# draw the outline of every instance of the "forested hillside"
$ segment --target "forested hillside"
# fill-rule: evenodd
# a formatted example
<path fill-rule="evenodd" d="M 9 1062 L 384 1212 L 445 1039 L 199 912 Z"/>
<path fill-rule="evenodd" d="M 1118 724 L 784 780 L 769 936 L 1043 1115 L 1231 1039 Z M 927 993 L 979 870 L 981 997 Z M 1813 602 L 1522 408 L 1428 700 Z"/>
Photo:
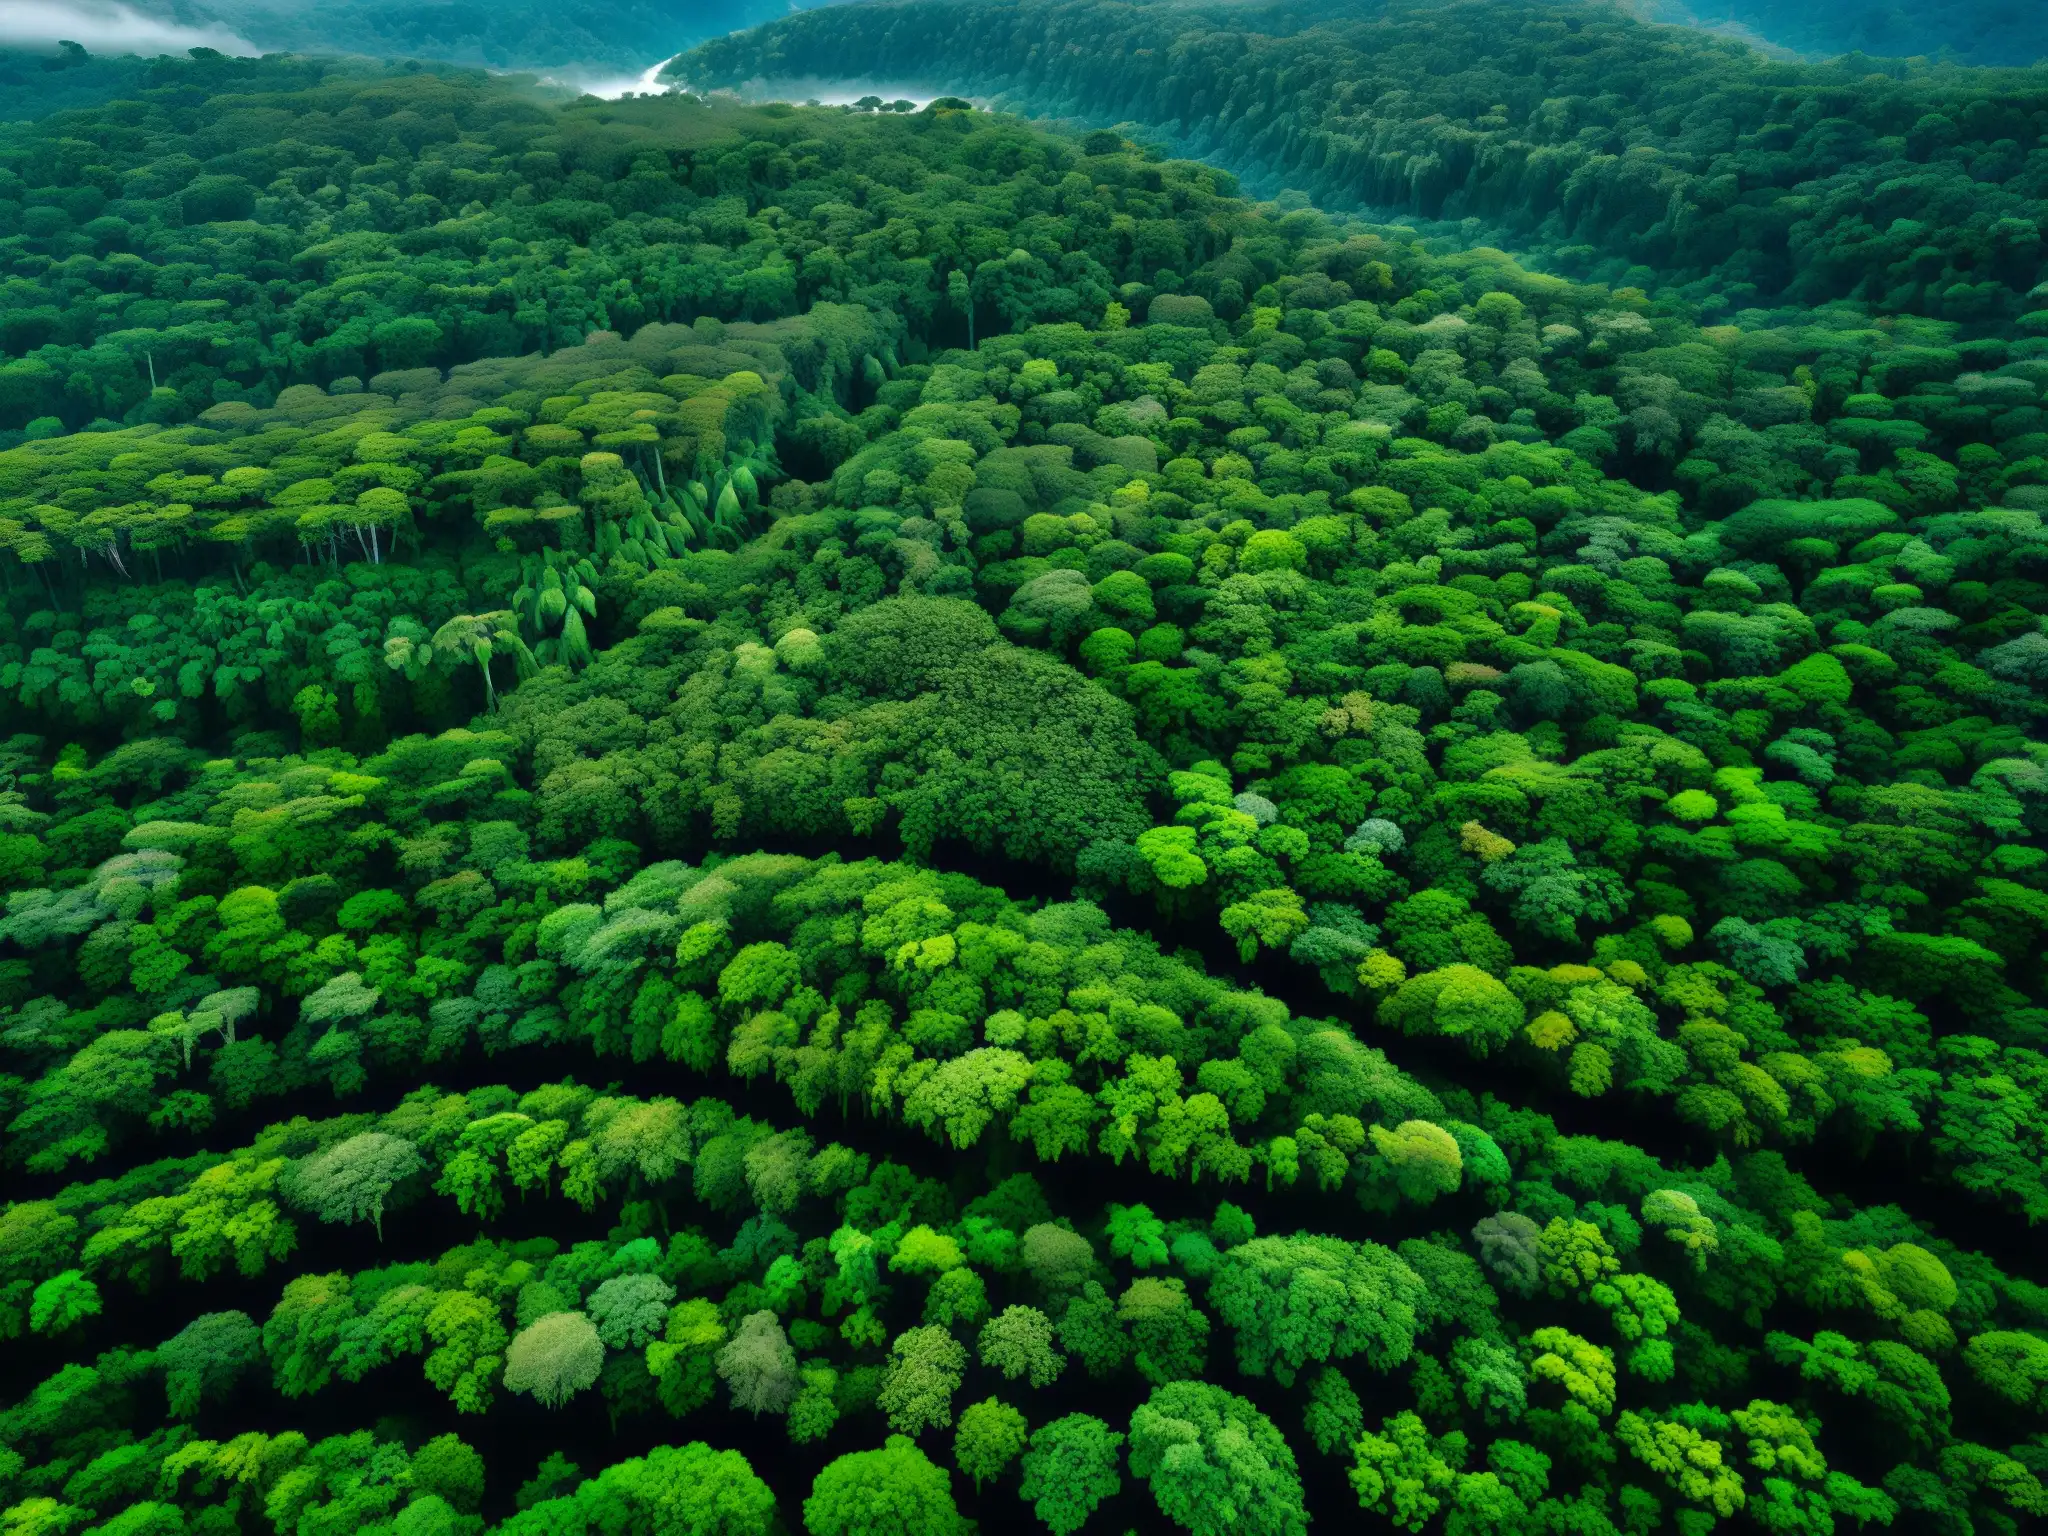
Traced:
<path fill-rule="evenodd" d="M 1984 66 L 2026 66 L 2048 59 L 2048 11 L 2025 0 L 1965 0 L 1961 4 L 1916 0 L 1882 0 L 1854 7 L 1819 4 L 1812 0 L 1648 0 L 1636 8 L 1649 17 L 1709 27 L 1735 28 L 1801 53 L 1827 57 L 1856 51 L 1877 58 L 1918 57 Z"/>
<path fill-rule="evenodd" d="M 76 46 L 48 52 L 0 48 L 0 120 L 26 120 L 51 113 L 95 105 L 110 99 L 131 94 L 141 85 L 149 66 L 137 56 L 105 58 Z"/>
<path fill-rule="evenodd" d="M 206 57 L 151 65 L 129 98 L 0 130 L 0 924 L 0 1508 L 9 1536 L 954 1536 L 967 1530 L 1299 1536 L 1314 1528 L 1542 1536 L 2017 1536 L 2048 1516 L 2048 745 L 2048 340 L 2034 196 L 2017 167 L 1972 196 L 2006 226 L 1967 307 L 1943 264 L 1979 259 L 1967 220 L 1884 283 L 1789 240 L 1746 294 L 1699 234 L 1634 283 L 1579 281 L 1336 212 L 1245 200 L 1232 174 L 1099 131 L 1062 137 L 944 96 L 914 113 L 661 98 L 561 104 L 455 69 Z M 1954 99 L 1958 136 L 2032 119 L 2029 99 L 1982 80 Z M 1789 218 L 1792 181 L 1729 205 Z M 1871 113 L 1914 76 L 1827 102 Z M 1774 155 L 1847 139 L 1818 117 Z M 907 29 L 950 10 L 850 8 Z"/>
<path fill-rule="evenodd" d="M 2048 75 L 1934 70 L 1855 59 L 1827 67 L 1778 62 L 1720 37 L 1643 24 L 1603 4 L 1521 5 L 1489 0 L 1392 0 L 1357 17 L 1286 5 L 1209 7 L 1168 0 L 896 0 L 816 12 L 705 45 L 671 64 L 667 77 L 721 89 L 785 77 L 926 79 L 943 88 L 1000 96 L 1033 112 L 1140 124 L 1271 186 L 1301 188 L 1324 206 L 1478 222 L 1471 230 L 1537 253 L 1556 271 L 1642 286 L 1673 282 L 1698 301 L 1820 303 L 1853 297 L 1874 311 L 2003 324 L 2037 307 L 2038 215 L 2048 188 Z"/>

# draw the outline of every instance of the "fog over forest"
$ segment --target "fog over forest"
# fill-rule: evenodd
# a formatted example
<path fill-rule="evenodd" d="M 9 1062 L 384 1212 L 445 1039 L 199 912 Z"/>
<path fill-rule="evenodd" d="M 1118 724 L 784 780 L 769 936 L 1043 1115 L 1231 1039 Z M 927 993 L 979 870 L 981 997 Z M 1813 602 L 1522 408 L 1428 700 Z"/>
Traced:
<path fill-rule="evenodd" d="M 75 41 L 93 53 L 150 55 L 181 52 L 197 45 L 237 54 L 250 54 L 258 49 L 229 27 L 212 22 L 186 26 L 165 17 L 147 14 L 111 0 L 0 0 L 0 46 L 53 51 L 59 38 Z"/>

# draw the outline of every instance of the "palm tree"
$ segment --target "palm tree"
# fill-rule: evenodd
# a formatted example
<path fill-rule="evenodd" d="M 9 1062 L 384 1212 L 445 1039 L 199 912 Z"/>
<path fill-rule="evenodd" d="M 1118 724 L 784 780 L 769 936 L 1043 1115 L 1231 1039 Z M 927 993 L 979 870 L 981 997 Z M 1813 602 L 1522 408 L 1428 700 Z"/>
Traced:
<path fill-rule="evenodd" d="M 515 658 L 515 676 L 521 680 L 539 670 L 530 649 L 519 635 L 515 617 L 509 610 L 499 610 L 477 615 L 456 615 L 441 626 L 432 639 L 434 654 L 452 666 L 472 660 L 480 669 L 486 690 L 488 712 L 496 712 L 496 694 L 490 668 L 494 655 L 507 654 Z"/>

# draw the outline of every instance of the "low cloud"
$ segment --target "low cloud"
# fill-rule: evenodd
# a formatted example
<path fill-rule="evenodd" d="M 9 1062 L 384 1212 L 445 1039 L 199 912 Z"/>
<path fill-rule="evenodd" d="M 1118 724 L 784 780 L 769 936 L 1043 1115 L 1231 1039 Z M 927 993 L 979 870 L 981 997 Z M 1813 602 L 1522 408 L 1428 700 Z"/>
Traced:
<path fill-rule="evenodd" d="M 260 50 L 228 28 L 217 25 L 190 27 L 142 14 L 124 5 L 83 0 L 0 0 L 0 47 L 52 51 L 60 39 L 74 41 L 93 53 L 153 56 L 203 46 L 234 54 L 253 55 Z"/>

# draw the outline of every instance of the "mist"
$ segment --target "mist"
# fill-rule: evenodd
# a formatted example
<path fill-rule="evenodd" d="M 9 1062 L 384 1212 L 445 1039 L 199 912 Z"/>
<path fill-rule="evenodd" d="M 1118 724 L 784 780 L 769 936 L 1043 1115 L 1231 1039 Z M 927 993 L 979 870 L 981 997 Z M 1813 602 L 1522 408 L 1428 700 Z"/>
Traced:
<path fill-rule="evenodd" d="M 0 47 L 54 52 L 59 39 L 76 42 L 92 53 L 152 55 L 182 52 L 193 47 L 209 47 L 231 54 L 252 55 L 261 51 L 228 28 L 217 26 L 189 27 L 144 15 L 122 4 L 73 0 L 0 0 Z"/>
<path fill-rule="evenodd" d="M 731 93 L 751 102 L 771 101 L 828 106 L 850 105 L 869 96 L 879 97 L 885 103 L 908 99 L 919 110 L 947 91 L 931 82 L 878 84 L 870 80 L 806 76 L 751 80 L 731 89 Z M 672 79 L 663 84 L 685 84 Z"/>

